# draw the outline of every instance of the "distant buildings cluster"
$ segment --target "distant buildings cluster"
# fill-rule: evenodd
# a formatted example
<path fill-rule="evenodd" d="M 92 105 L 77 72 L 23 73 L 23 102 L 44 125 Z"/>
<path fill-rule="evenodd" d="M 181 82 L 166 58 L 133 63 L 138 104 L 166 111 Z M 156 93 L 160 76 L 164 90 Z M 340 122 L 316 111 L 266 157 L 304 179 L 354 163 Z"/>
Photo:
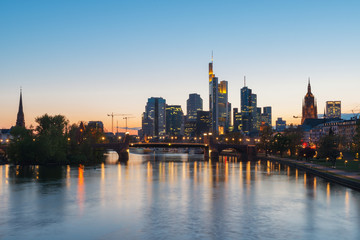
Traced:
<path fill-rule="evenodd" d="M 240 91 L 240 108 L 232 108 L 231 104 L 228 100 L 228 82 L 224 80 L 219 82 L 218 77 L 215 76 L 213 69 L 213 59 L 209 64 L 209 111 L 203 111 L 203 101 L 199 94 L 195 93 L 189 94 L 189 99 L 187 100 L 186 115 L 184 113 L 180 105 L 167 105 L 166 100 L 160 97 L 152 97 L 148 99 L 142 117 L 142 128 L 139 132 L 140 137 L 180 136 L 191 137 L 199 137 L 206 133 L 210 132 L 216 135 L 221 135 L 232 132 L 238 132 L 250 136 L 255 136 L 259 134 L 261 124 L 272 126 L 272 110 L 270 106 L 261 108 L 257 106 L 257 95 L 253 93 L 251 89 L 246 86 L 246 79 L 244 79 L 244 86 Z"/>

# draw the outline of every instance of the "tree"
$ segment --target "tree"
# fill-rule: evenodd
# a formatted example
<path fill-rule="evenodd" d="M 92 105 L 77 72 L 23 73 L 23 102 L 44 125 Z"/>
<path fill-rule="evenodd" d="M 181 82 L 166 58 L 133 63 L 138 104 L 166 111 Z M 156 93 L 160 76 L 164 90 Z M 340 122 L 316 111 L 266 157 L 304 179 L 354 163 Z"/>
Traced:
<path fill-rule="evenodd" d="M 288 149 L 289 141 L 289 139 L 284 135 L 280 133 L 277 133 L 273 138 L 271 144 L 271 149 L 276 152 L 279 152 L 281 157 L 282 157 L 284 152 Z"/>
<path fill-rule="evenodd" d="M 352 143 L 352 151 L 354 152 L 356 157 L 358 157 L 360 150 L 360 120 L 357 120 L 356 125 L 355 135 L 354 135 Z"/>
<path fill-rule="evenodd" d="M 284 131 L 284 135 L 288 140 L 288 149 L 290 150 L 290 154 L 291 156 L 295 155 L 296 151 L 301 143 L 301 141 L 303 137 L 303 131 L 301 127 L 300 126 L 294 127 L 293 125 L 289 125 L 291 126 Z"/>
<path fill-rule="evenodd" d="M 68 120 L 64 116 L 60 115 L 50 116 L 46 114 L 42 116 L 35 119 L 35 120 L 38 125 L 36 128 L 37 136 L 36 135 L 37 149 L 37 161 L 41 164 L 63 164 L 67 162 L 67 143 L 66 128 L 68 124 Z"/>
<path fill-rule="evenodd" d="M 319 142 L 318 155 L 319 158 L 329 158 L 333 166 L 335 166 L 336 162 L 336 158 L 340 156 L 340 151 L 338 150 L 339 142 L 339 137 L 332 132 L 334 131 L 330 128 L 329 134 L 324 136 L 320 138 Z"/>
<path fill-rule="evenodd" d="M 270 144 L 272 138 L 273 132 L 273 130 L 271 126 L 265 126 L 261 129 L 260 134 L 260 143 L 258 145 L 259 148 L 265 151 L 265 156 L 267 156 L 269 150 Z"/>
<path fill-rule="evenodd" d="M 11 129 L 11 133 L 12 137 L 8 148 L 8 156 L 12 163 L 17 164 L 33 164 L 36 160 L 36 154 L 35 152 L 36 148 L 35 137 L 33 131 L 33 129 L 27 129 L 23 127 L 20 126 L 16 126 Z"/>

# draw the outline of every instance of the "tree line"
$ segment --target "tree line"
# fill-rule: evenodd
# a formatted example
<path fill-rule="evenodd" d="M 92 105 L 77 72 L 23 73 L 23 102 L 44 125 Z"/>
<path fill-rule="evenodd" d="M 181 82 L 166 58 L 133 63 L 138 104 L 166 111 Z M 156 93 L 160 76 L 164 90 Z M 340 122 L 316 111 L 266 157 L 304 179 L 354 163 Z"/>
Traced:
<path fill-rule="evenodd" d="M 38 164 L 42 165 L 49 164 L 55 164 L 60 165 L 65 164 L 96 163 L 104 161 L 104 151 L 94 149 L 93 145 L 100 142 L 103 136 L 102 131 L 92 128 L 86 128 L 82 123 L 69 125 L 69 121 L 62 115 L 49 116 L 48 113 L 35 119 L 37 125 L 35 128 L 31 127 L 27 129 L 23 127 L 16 126 L 11 129 L 12 138 L 7 149 L 9 161 L 15 164 Z"/>

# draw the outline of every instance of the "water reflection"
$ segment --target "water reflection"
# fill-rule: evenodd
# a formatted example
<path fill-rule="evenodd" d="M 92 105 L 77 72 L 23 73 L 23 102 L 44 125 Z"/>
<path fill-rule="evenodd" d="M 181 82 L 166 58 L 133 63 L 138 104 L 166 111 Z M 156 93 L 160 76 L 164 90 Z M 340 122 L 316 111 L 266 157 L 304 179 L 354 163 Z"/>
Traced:
<path fill-rule="evenodd" d="M 330 239 L 346 237 L 350 239 L 359 239 L 360 211 L 360 197 L 359 193 L 290 167 L 268 161 L 239 161 L 235 158 L 225 157 L 216 162 L 204 162 L 189 155 L 174 157 L 130 154 L 129 163 L 104 164 L 93 167 L 69 166 L 51 168 L 0 166 L 0 229 L 1 237 L 19 239 L 46 239 L 51 235 L 53 239 L 73 238 L 106 239 L 214 239 L 263 239 Z M 58 237 L 52 233 L 62 231 Z"/>

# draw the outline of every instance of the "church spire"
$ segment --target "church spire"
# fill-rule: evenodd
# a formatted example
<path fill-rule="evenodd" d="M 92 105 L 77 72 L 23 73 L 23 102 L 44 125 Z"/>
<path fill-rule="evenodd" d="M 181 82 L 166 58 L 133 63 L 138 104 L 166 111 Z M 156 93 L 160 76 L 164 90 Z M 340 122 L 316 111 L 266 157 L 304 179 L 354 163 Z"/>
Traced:
<path fill-rule="evenodd" d="M 25 127 L 25 123 L 23 110 L 22 97 L 22 88 L 20 88 L 20 95 L 19 108 L 17 116 L 16 125 L 17 126 Z"/>

